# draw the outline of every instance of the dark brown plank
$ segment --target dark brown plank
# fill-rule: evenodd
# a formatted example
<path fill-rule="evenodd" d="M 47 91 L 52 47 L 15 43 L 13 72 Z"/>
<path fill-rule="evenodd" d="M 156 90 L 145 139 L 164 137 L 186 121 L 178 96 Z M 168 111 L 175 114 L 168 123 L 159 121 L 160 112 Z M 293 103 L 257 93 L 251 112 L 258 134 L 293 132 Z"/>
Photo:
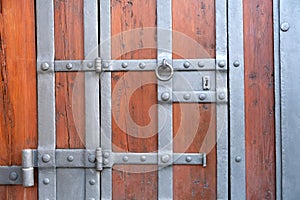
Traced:
<path fill-rule="evenodd" d="M 275 186 L 275 143 L 274 120 L 274 85 L 273 50 L 273 37 L 272 4 L 272 0 L 246 0 L 244 3 L 244 25 L 245 47 L 245 89 L 246 135 L 246 144 L 247 194 L 247 199 L 276 199 Z"/>
<path fill-rule="evenodd" d="M 84 116 L 84 73 L 71 73 L 56 73 L 56 114 L 57 144 L 57 148 L 84 148 L 84 133 L 85 129 Z M 69 60 L 84 59 L 83 46 L 83 0 L 71 0 L 67 1 L 55 0 L 55 60 Z"/>
<path fill-rule="evenodd" d="M 35 38 L 35 27 L 34 4 L 34 0 L 26 0 L 22 1 L 14 0 L 1 0 L 0 5 L 0 87 L 0 165 L 21 165 L 21 151 L 26 148 L 36 149 L 37 145 L 37 121 L 36 98 L 36 61 Z M 0 186 L 0 199 L 37 199 L 37 186 L 30 188 L 24 188 L 21 186 Z"/>
<path fill-rule="evenodd" d="M 215 57 L 215 8 L 214 1 L 208 0 L 172 0 L 173 9 L 173 58 L 204 58 Z"/>
<path fill-rule="evenodd" d="M 174 117 L 173 115 L 174 133 L 174 152 L 185 153 L 183 152 L 196 153 L 207 153 L 207 164 L 206 168 L 199 166 L 185 166 L 175 165 L 173 169 L 174 191 L 174 199 L 216 199 L 216 146 L 215 105 L 213 104 L 192 104 L 177 103 L 173 105 Z"/>
<path fill-rule="evenodd" d="M 113 123 L 113 151 L 148 152 L 157 151 L 157 109 L 155 106 L 157 103 L 156 93 L 157 89 L 155 84 L 156 80 L 154 73 L 150 72 L 148 73 L 135 72 L 131 73 L 112 73 L 113 97 L 112 97 Z M 156 59 L 156 41 L 155 37 L 156 17 L 156 0 L 145 1 L 133 0 L 128 1 L 122 0 L 111 0 L 112 10 L 112 59 Z M 157 199 L 157 170 L 155 166 L 116 166 L 113 171 L 113 199 Z M 138 89 L 131 95 L 129 91 L 135 88 Z M 151 115 L 148 112 L 151 106 L 154 106 Z M 130 117 L 134 123 L 128 122 Z M 129 102 L 129 105 L 125 102 Z"/>

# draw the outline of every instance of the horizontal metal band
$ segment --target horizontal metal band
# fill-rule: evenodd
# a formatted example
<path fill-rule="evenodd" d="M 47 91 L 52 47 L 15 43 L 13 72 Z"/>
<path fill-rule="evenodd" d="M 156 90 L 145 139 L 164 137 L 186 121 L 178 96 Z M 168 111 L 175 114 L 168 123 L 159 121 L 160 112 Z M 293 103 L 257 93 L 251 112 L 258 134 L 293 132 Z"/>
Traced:
<path fill-rule="evenodd" d="M 0 166 L 0 185 L 8 185 L 23 184 L 22 173 L 22 167 L 20 166 Z"/>
<path fill-rule="evenodd" d="M 102 71 L 106 72 L 121 71 L 154 71 L 158 65 L 157 60 L 153 59 L 146 60 L 102 60 Z M 215 71 L 216 69 L 215 59 L 173 59 L 172 65 L 175 71 Z M 54 64 L 56 73 L 57 72 L 80 71 L 95 71 L 95 60 L 56 60 Z"/>
<path fill-rule="evenodd" d="M 173 102 L 177 102 L 196 103 L 211 103 L 216 102 L 216 92 L 212 91 L 173 91 Z"/>

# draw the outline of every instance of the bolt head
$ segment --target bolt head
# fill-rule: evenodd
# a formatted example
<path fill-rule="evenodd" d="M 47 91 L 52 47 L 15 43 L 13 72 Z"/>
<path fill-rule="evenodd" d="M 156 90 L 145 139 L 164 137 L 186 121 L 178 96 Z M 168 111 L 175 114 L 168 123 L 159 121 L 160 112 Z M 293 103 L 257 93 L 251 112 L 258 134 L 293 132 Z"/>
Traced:
<path fill-rule="evenodd" d="M 108 165 L 109 164 L 109 160 L 108 159 L 104 159 L 103 163 L 104 165 Z"/>
<path fill-rule="evenodd" d="M 43 183 L 46 185 L 47 185 L 51 182 L 50 181 L 48 178 L 44 178 L 46 179 L 43 179 Z"/>
<path fill-rule="evenodd" d="M 105 68 L 109 68 L 109 63 L 104 63 L 103 66 Z"/>
<path fill-rule="evenodd" d="M 285 22 L 284 21 L 281 25 L 281 29 L 283 32 L 287 32 L 290 28 L 290 27 L 289 23 Z"/>
<path fill-rule="evenodd" d="M 184 65 L 185 68 L 189 68 L 190 67 L 190 63 L 189 62 L 185 62 Z"/>
<path fill-rule="evenodd" d="M 143 69 L 146 67 L 146 64 L 144 63 L 140 63 L 139 66 L 142 70 Z"/>
<path fill-rule="evenodd" d="M 226 97 L 225 93 L 223 92 L 221 92 L 218 96 L 220 100 L 224 100 Z"/>
<path fill-rule="evenodd" d="M 129 159 L 128 156 L 124 156 L 123 159 L 124 162 L 128 162 Z"/>
<path fill-rule="evenodd" d="M 236 61 L 233 63 L 234 67 L 239 67 L 240 66 L 240 62 L 238 61 Z"/>
<path fill-rule="evenodd" d="M 70 69 L 74 68 L 73 67 L 72 63 L 68 63 L 66 66 L 66 68 L 70 70 Z"/>
<path fill-rule="evenodd" d="M 43 71 L 47 71 L 50 67 L 50 65 L 46 62 L 45 62 L 41 64 L 41 68 Z"/>
<path fill-rule="evenodd" d="M 161 95 L 161 99 L 164 101 L 168 101 L 170 98 L 170 93 L 168 92 L 163 92 Z"/>
<path fill-rule="evenodd" d="M 88 62 L 87 65 L 88 68 L 92 68 L 93 67 L 93 63 L 92 62 Z"/>
<path fill-rule="evenodd" d="M 142 162 L 146 161 L 146 156 L 141 156 L 140 160 L 141 158 L 141 161 L 144 161 Z"/>
<path fill-rule="evenodd" d="M 191 97 L 191 96 L 188 92 L 186 95 L 185 93 L 183 97 L 185 100 L 189 100 Z"/>
<path fill-rule="evenodd" d="M 161 161 L 164 163 L 165 163 L 169 162 L 170 158 L 170 156 L 168 155 L 164 155 L 161 157 Z"/>
<path fill-rule="evenodd" d="M 49 154 L 45 154 L 42 156 L 42 160 L 44 163 L 48 163 L 50 161 L 51 157 Z"/>
<path fill-rule="evenodd" d="M 74 160 L 74 157 L 72 156 L 68 156 L 67 159 L 70 163 L 71 162 Z"/>
<path fill-rule="evenodd" d="M 241 163 L 242 159 L 240 156 L 236 156 L 235 161 L 239 163 L 240 161 Z"/>
<path fill-rule="evenodd" d="M 96 183 L 97 182 L 93 179 L 92 178 L 89 182 L 90 185 L 95 185 Z"/>
<path fill-rule="evenodd" d="M 187 156 L 186 159 L 187 162 L 191 162 L 192 161 L 192 157 L 191 156 Z"/>
<path fill-rule="evenodd" d="M 90 163 L 94 163 L 96 159 L 95 155 L 90 155 L 88 156 L 88 160 Z"/>
<path fill-rule="evenodd" d="M 128 66 L 128 64 L 124 62 L 122 64 L 122 68 L 127 68 Z"/>
<path fill-rule="evenodd" d="M 111 155 L 107 152 L 106 152 L 103 154 L 104 158 L 107 158 Z"/>
<path fill-rule="evenodd" d="M 220 61 L 218 64 L 218 65 L 220 68 L 224 68 L 226 64 L 225 61 Z"/>
<path fill-rule="evenodd" d="M 11 172 L 9 175 L 9 179 L 12 181 L 16 181 L 18 177 L 18 174 L 15 172 Z"/>
<path fill-rule="evenodd" d="M 199 95 L 199 99 L 201 100 L 205 100 L 206 98 L 206 94 L 203 93 Z"/>
<path fill-rule="evenodd" d="M 206 65 L 204 63 L 200 62 L 198 62 L 198 66 L 201 68 L 202 68 Z"/>

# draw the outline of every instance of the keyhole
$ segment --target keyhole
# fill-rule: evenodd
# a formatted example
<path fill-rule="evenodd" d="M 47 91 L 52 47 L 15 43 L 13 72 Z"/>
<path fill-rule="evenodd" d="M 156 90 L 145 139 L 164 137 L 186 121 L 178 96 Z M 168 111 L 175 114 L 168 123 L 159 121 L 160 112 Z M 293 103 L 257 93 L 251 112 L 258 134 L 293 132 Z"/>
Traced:
<path fill-rule="evenodd" d="M 208 76 L 203 76 L 202 80 L 203 84 L 202 87 L 203 85 L 203 90 L 210 90 L 210 77 Z"/>

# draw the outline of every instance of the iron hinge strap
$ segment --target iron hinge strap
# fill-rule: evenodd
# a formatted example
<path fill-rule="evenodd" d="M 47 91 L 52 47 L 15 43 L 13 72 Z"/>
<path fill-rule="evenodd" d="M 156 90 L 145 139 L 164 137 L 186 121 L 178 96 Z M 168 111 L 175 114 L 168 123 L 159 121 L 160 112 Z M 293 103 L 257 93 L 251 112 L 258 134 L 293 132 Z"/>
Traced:
<path fill-rule="evenodd" d="M 156 153 L 119 153 L 107 151 L 102 151 L 102 148 L 97 148 L 96 151 L 92 151 L 83 149 L 56 149 L 55 154 L 55 161 L 51 161 L 52 157 L 51 154 L 46 153 L 46 151 L 38 152 L 38 150 L 26 149 L 22 151 L 22 166 L 0 166 L 0 185 L 8 185 L 21 184 L 25 187 L 30 187 L 34 185 L 34 168 L 52 167 L 57 168 L 96 168 L 97 171 L 101 171 L 105 168 L 111 168 L 115 165 L 132 165 L 136 164 L 141 165 L 156 165 L 159 163 L 163 163 L 166 161 L 167 165 L 201 165 L 206 166 L 206 153 L 173 153 L 173 155 L 160 155 Z M 168 157 L 172 162 L 167 161 Z"/>

